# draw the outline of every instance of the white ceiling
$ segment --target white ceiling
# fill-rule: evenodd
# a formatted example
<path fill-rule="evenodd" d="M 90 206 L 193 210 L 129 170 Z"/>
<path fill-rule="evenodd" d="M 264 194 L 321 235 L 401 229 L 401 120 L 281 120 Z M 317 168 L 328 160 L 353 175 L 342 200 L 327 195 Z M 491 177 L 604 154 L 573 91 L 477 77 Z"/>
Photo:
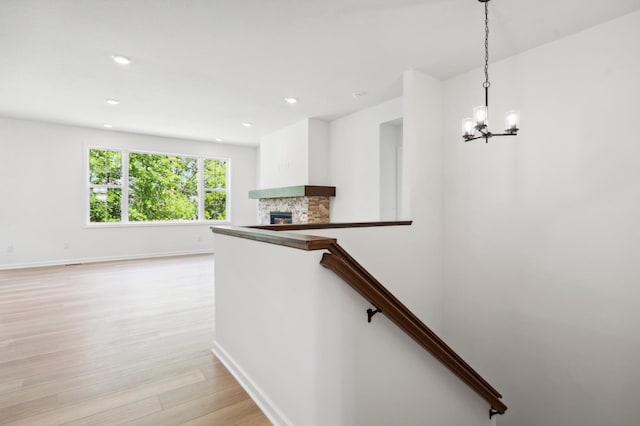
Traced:
<path fill-rule="evenodd" d="M 484 9 L 477 0 L 0 0 L 0 115 L 29 118 L 101 128 L 103 123 L 111 123 L 118 130 L 212 141 L 219 137 L 230 143 L 256 144 L 259 137 L 307 117 L 334 118 L 401 94 L 401 72 L 412 67 L 444 79 L 483 65 Z M 491 60 L 503 58 L 639 9 L 640 0 L 494 0 L 490 1 Z M 130 57 L 134 62 L 126 67 L 118 66 L 109 58 L 113 53 Z M 300 98 L 298 106 L 287 105 L 282 99 L 288 95 Z M 122 100 L 118 107 L 105 104 L 107 97 Z M 239 124 L 245 120 L 256 124 L 248 130 Z M 351 97 L 353 92 L 368 92 L 358 100 Z"/>

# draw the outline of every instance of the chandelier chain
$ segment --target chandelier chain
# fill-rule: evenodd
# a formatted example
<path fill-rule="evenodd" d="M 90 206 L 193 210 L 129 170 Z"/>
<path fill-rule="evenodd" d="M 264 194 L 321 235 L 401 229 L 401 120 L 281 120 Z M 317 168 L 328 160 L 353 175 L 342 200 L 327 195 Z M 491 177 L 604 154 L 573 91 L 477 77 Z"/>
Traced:
<path fill-rule="evenodd" d="M 483 87 L 488 88 L 491 84 L 489 80 L 488 65 L 489 67 L 489 49 L 488 45 L 489 41 L 489 20 L 488 5 L 488 1 L 484 3 L 485 5 L 485 64 L 484 68 L 485 76 L 485 82 L 483 83 Z"/>

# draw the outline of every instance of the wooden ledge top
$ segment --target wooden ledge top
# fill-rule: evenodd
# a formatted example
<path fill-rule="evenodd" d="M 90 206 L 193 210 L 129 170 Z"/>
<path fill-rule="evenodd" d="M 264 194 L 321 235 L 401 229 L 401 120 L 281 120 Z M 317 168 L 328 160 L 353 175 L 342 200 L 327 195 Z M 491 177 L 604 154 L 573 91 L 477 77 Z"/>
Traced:
<path fill-rule="evenodd" d="M 214 226 L 210 228 L 213 233 L 221 234 L 273 244 L 281 245 L 309 251 L 326 249 L 338 241 L 334 238 L 318 236 L 288 233 L 282 231 L 325 229 L 372 227 L 388 226 L 411 225 L 413 221 L 389 221 L 387 222 L 366 222 L 344 223 L 302 224 L 265 225 L 249 226 Z"/>
<path fill-rule="evenodd" d="M 266 230 L 234 226 L 216 226 L 211 227 L 212 233 L 227 235 L 257 241 L 272 244 L 280 245 L 308 251 L 326 249 L 337 242 L 335 238 L 276 232 L 272 230 Z"/>
<path fill-rule="evenodd" d="M 311 196 L 322 196 L 335 197 L 336 192 L 336 188 L 332 186 L 322 186 L 301 185 L 297 186 L 281 187 L 276 188 L 258 189 L 249 191 L 249 198 L 252 199 L 275 198 L 285 198 Z"/>
<path fill-rule="evenodd" d="M 247 228 L 279 231 L 305 230 L 324 229 L 353 228 L 369 227 L 402 226 L 413 225 L 411 220 L 406 221 L 389 221 L 367 222 L 328 223 L 304 224 L 289 224 L 267 225 L 260 225 L 250 226 Z"/>

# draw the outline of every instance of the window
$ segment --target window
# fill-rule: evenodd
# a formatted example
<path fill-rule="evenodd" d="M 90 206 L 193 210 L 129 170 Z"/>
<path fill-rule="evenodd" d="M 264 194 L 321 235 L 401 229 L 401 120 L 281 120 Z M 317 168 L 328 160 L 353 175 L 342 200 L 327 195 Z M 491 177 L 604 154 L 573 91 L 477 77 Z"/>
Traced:
<path fill-rule="evenodd" d="M 198 220 L 198 190 L 197 159 L 193 158 L 172 156 L 156 154 L 136 153 L 131 152 L 129 156 L 129 194 L 128 217 L 130 222 L 151 221 L 190 220 Z"/>
<path fill-rule="evenodd" d="M 213 160 L 205 159 L 204 162 L 204 215 L 207 220 L 226 220 L 227 186 L 226 174 L 227 166 L 226 161 L 220 160 Z"/>
<path fill-rule="evenodd" d="M 228 160 L 157 153 L 131 152 L 123 150 L 108 150 L 91 148 L 89 152 L 89 219 L 91 223 L 110 222 L 134 223 L 149 222 L 216 220 L 228 220 Z"/>
<path fill-rule="evenodd" d="M 89 188 L 90 222 L 117 222 L 121 221 L 122 179 L 122 155 L 119 151 L 99 150 L 91 150 L 89 156 Z"/>

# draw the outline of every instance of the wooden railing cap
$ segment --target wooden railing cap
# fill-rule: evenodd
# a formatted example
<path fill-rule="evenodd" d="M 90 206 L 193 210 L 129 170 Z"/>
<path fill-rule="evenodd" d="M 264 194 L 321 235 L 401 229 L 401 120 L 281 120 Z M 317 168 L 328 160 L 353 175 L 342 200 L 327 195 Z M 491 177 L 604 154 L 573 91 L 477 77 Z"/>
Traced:
<path fill-rule="evenodd" d="M 225 226 L 215 226 L 211 227 L 212 233 L 227 235 L 257 241 L 272 244 L 280 245 L 308 251 L 326 249 L 338 240 L 334 238 L 288 233 L 234 226 L 223 225 Z"/>

